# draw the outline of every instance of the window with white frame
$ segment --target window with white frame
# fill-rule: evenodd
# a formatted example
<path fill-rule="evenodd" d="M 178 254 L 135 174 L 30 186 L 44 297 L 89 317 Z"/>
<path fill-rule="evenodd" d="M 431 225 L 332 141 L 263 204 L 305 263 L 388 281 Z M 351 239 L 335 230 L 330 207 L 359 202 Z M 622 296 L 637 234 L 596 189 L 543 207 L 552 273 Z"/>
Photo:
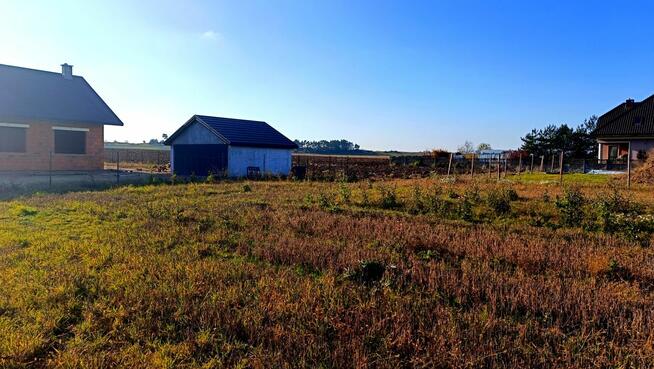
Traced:
<path fill-rule="evenodd" d="M 86 154 L 86 136 L 89 129 L 68 127 L 53 127 L 54 133 L 54 150 L 55 154 Z"/>
<path fill-rule="evenodd" d="M 30 125 L 16 124 L 0 123 L 0 152 L 5 153 L 26 153 L 27 130 Z"/>

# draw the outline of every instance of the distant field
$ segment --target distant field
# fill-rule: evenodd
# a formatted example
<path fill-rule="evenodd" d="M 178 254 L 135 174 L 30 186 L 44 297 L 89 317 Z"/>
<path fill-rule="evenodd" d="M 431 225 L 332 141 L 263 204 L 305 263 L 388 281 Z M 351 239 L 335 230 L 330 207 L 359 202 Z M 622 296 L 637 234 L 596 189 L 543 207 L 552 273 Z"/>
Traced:
<path fill-rule="evenodd" d="M 170 151 L 170 147 L 163 145 L 140 144 L 132 143 L 115 143 L 105 142 L 104 146 L 106 150 L 107 149 L 111 149 L 134 150 L 147 150 L 166 151 Z"/>
<path fill-rule="evenodd" d="M 654 194 L 645 186 L 623 194 L 607 185 L 582 182 L 564 191 L 558 185 L 504 181 L 439 178 L 347 183 L 274 181 L 146 186 L 59 195 L 35 195 L 0 204 L 0 367 L 175 367 L 194 368 L 249 367 L 396 368 L 401 367 L 478 368 L 553 367 L 650 367 L 654 362 L 654 251 L 652 247 Z"/>

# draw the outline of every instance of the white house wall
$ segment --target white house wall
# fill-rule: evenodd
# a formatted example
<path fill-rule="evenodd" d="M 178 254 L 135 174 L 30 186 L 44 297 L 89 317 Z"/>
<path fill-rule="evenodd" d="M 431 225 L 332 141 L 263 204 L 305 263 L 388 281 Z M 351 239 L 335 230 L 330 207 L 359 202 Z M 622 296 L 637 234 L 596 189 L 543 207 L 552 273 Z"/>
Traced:
<path fill-rule="evenodd" d="M 242 177 L 247 176 L 247 167 L 259 167 L 261 172 L 270 175 L 287 175 L 290 173 L 292 162 L 291 150 L 285 149 L 261 148 L 246 147 L 228 146 L 228 175 L 232 177 Z"/>

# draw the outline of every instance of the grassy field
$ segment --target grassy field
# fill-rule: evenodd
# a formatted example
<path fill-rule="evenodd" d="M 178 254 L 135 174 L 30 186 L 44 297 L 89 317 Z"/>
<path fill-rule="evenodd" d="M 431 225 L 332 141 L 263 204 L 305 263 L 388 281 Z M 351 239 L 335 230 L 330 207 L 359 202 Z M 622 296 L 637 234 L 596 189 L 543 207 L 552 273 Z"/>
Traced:
<path fill-rule="evenodd" d="M 372 183 L 236 182 L 125 187 L 106 191 L 33 196 L 0 203 L 0 367 L 151 367 L 155 368 L 286 367 L 440 367 L 444 368 L 571 367 L 654 367 L 654 253 L 652 246 L 654 196 L 649 188 L 636 188 L 626 194 L 594 180 L 563 189 L 551 183 L 508 181 L 502 183 L 435 178 Z"/>

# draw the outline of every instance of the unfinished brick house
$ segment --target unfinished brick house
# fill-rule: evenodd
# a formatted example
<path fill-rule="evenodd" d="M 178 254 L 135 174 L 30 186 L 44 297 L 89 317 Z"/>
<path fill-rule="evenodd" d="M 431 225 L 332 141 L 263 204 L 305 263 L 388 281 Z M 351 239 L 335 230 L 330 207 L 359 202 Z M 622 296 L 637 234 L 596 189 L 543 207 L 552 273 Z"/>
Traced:
<path fill-rule="evenodd" d="M 72 65 L 62 64 L 62 73 L 55 73 L 0 64 L 0 171 L 90 171 L 103 169 L 104 155 L 104 125 L 123 126 L 122 122 L 93 89 L 83 77 L 72 75 Z"/>

